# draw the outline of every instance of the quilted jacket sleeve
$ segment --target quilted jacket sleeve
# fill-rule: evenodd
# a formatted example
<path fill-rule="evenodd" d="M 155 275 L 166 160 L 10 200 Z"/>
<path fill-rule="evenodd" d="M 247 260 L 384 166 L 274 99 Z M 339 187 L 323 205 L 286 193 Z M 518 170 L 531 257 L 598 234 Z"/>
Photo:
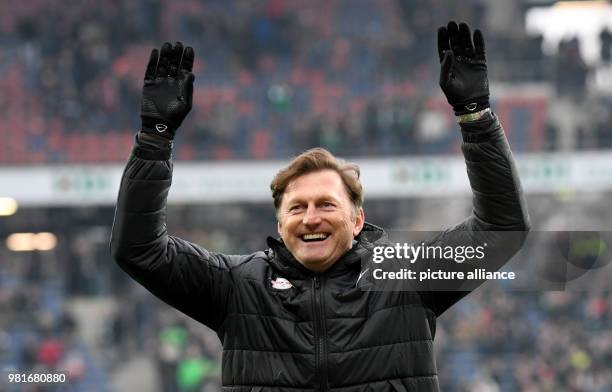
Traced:
<path fill-rule="evenodd" d="M 121 268 L 160 299 L 195 319 L 214 329 L 218 328 L 224 320 L 229 299 L 233 288 L 232 267 L 241 262 L 240 256 L 228 256 L 210 252 L 190 242 L 168 235 L 166 227 L 166 200 L 171 184 L 173 164 L 170 158 L 171 152 L 169 143 L 162 148 L 158 148 L 139 139 L 143 136 L 138 134 L 135 146 L 127 163 L 121 182 L 113 225 L 110 245 L 112 257 Z"/>
<path fill-rule="evenodd" d="M 473 212 L 468 218 L 432 239 L 427 245 L 442 246 L 481 246 L 486 243 L 485 259 L 476 263 L 468 262 L 461 264 L 446 261 L 446 268 L 467 271 L 483 265 L 478 263 L 486 263 L 486 271 L 495 271 L 502 267 L 521 247 L 530 228 L 530 224 L 525 201 L 513 156 L 501 125 L 495 115 L 489 115 L 485 119 L 463 124 L 461 129 L 463 140 L 462 149 L 465 159 L 469 179 L 473 195 Z M 422 294 L 425 300 L 438 316 L 452 305 L 484 281 L 472 280 L 444 282 L 438 287 L 433 287 Z"/>

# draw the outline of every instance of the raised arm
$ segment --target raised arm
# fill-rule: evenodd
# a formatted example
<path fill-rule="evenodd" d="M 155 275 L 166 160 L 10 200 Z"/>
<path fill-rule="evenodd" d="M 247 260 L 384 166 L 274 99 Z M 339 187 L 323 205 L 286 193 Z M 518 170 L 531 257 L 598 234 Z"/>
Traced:
<path fill-rule="evenodd" d="M 460 126 L 463 140 L 462 149 L 465 157 L 469 179 L 473 194 L 473 215 L 463 224 L 468 224 L 472 230 L 509 231 L 529 231 L 529 220 L 515 163 L 502 127 L 495 115 L 491 112 L 489 102 L 489 87 L 483 34 L 476 29 L 472 37 L 469 27 L 464 22 L 459 25 L 451 21 L 447 27 L 441 27 L 438 32 L 438 51 L 441 64 L 440 85 L 454 111 Z"/>
<path fill-rule="evenodd" d="M 212 253 L 194 244 L 168 235 L 166 227 L 166 202 L 171 183 L 173 165 L 171 159 L 172 138 L 191 108 L 194 77 L 192 73 L 194 54 L 192 47 L 183 48 L 182 43 L 165 43 L 158 54 L 157 48 L 152 51 L 145 75 L 141 112 L 142 130 L 136 137 L 136 141 L 122 178 L 115 214 L 110 245 L 113 259 L 133 278 L 162 300 L 192 317 L 215 329 L 222 323 L 232 288 L 231 267 L 241 262 L 240 258 Z"/>
<path fill-rule="evenodd" d="M 480 30 L 475 30 L 473 37 L 467 24 L 450 22 L 447 27 L 441 27 L 438 32 L 438 51 L 441 64 L 440 85 L 454 111 L 460 125 L 463 142 L 462 147 L 473 196 L 473 211 L 470 217 L 430 241 L 428 245 L 452 246 L 481 246 L 486 243 L 485 260 L 460 264 L 443 259 L 439 265 L 447 270 L 470 271 L 483 266 L 488 271 L 494 271 L 502 267 L 520 248 L 530 227 L 526 205 L 514 160 L 502 127 L 489 106 L 489 89 L 484 40 Z M 480 284 L 484 280 L 458 281 L 434 282 L 423 295 L 438 315 Z"/>

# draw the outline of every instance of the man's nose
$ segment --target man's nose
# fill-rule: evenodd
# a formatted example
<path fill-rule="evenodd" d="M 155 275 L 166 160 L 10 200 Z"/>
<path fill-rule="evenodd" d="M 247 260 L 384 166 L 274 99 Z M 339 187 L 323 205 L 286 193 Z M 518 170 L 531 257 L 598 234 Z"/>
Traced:
<path fill-rule="evenodd" d="M 309 205 L 303 217 L 303 224 L 309 226 L 317 225 L 321 222 L 321 218 L 317 209 L 315 205 Z"/>

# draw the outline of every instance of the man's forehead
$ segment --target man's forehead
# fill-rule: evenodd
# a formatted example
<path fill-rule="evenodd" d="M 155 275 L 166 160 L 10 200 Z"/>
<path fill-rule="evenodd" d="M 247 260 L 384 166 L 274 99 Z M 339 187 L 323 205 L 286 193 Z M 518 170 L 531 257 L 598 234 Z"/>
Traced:
<path fill-rule="evenodd" d="M 310 195 L 311 194 L 338 194 L 336 193 L 346 194 L 342 180 L 339 174 L 332 170 L 324 170 L 320 171 L 307 173 L 297 177 L 288 184 L 285 190 L 285 194 L 290 197 L 293 196 L 299 196 L 298 194 Z"/>

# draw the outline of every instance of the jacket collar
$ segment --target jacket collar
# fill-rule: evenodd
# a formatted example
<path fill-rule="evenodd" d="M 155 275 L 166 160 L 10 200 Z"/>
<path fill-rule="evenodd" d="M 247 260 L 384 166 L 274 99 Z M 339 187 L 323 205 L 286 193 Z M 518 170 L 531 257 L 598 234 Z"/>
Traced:
<path fill-rule="evenodd" d="M 322 274 L 331 276 L 345 273 L 348 270 L 361 267 L 361 260 L 371 252 L 376 243 L 387 241 L 387 235 L 382 228 L 367 222 L 366 222 L 360 234 L 356 237 L 352 248 L 345 253 L 335 264 Z M 308 269 L 298 262 L 287 248 L 282 240 L 277 238 L 269 237 L 267 239 L 269 260 L 268 261 L 274 269 L 283 276 L 295 279 L 300 279 L 312 277 L 318 274 Z"/>

